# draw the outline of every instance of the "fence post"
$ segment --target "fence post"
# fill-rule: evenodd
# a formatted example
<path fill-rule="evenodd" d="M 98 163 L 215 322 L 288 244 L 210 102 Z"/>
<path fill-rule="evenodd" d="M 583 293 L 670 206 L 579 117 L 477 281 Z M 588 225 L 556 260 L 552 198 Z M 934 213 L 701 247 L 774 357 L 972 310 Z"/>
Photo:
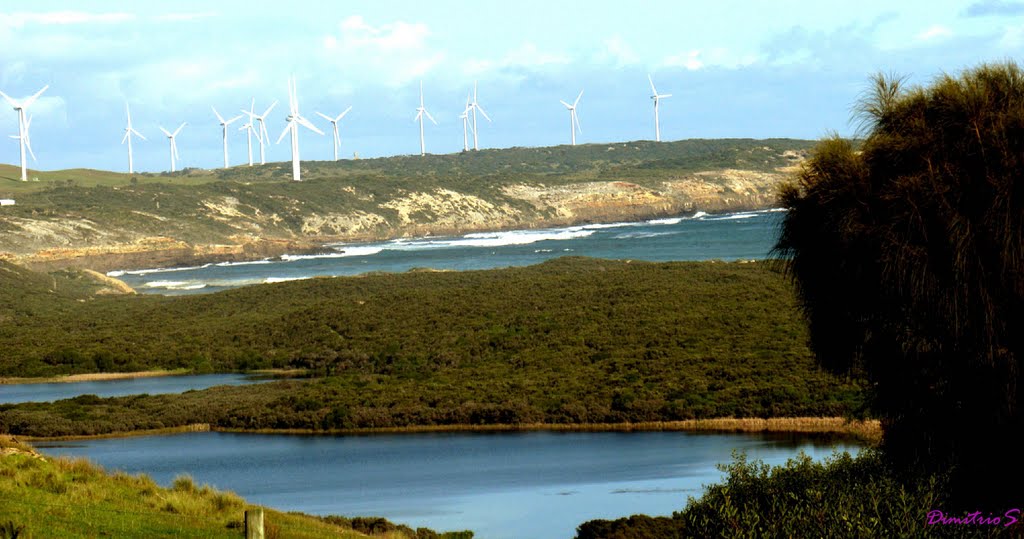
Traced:
<path fill-rule="evenodd" d="M 245 539 L 264 539 L 264 510 L 260 507 L 256 507 L 245 511 L 244 515 L 245 525 Z"/>

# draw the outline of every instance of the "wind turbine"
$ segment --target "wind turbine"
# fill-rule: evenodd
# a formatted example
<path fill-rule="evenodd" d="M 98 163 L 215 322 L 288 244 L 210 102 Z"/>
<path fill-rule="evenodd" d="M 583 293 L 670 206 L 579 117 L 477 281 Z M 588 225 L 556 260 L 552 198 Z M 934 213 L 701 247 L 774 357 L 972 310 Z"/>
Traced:
<path fill-rule="evenodd" d="M 223 140 L 224 162 L 224 167 L 225 169 L 229 167 L 228 156 L 228 145 L 227 141 L 228 129 L 228 125 L 241 118 L 242 115 L 235 116 L 229 120 L 225 120 L 212 105 L 211 107 L 223 129 Z"/>
<path fill-rule="evenodd" d="M 464 152 L 468 152 L 469 149 L 468 144 L 468 114 L 470 110 L 470 95 L 467 95 L 467 99 L 465 108 L 459 117 L 463 120 L 464 134 Z"/>
<path fill-rule="evenodd" d="M 570 111 L 570 128 L 572 145 L 576 146 L 576 132 L 577 128 L 582 134 L 582 131 L 579 122 L 576 108 L 583 94 L 583 90 L 582 89 L 575 101 L 571 105 L 564 101 L 559 101 Z"/>
<path fill-rule="evenodd" d="M 20 143 L 21 171 L 21 181 L 27 181 L 27 173 L 26 148 L 35 162 L 36 158 L 31 149 L 29 137 L 29 128 L 31 121 L 31 117 L 26 117 L 25 109 L 34 103 L 38 98 L 48 87 L 48 84 L 35 94 L 25 99 L 21 102 L 16 101 L 2 92 L 0 94 L 14 109 L 18 113 L 19 125 L 19 135 L 10 137 L 19 139 Z"/>
<path fill-rule="evenodd" d="M 256 115 L 251 111 L 242 110 L 242 112 L 250 115 L 250 121 L 258 121 L 260 125 L 257 131 L 257 138 L 260 144 L 260 165 L 266 164 L 265 163 L 264 141 L 269 141 L 269 135 L 267 132 L 265 125 L 265 118 L 277 104 L 275 100 L 269 108 L 261 115 Z"/>
<path fill-rule="evenodd" d="M 325 134 L 317 128 L 310 122 L 300 115 L 298 108 L 297 92 L 294 78 L 289 78 L 289 91 L 290 113 L 287 118 L 287 125 L 285 129 L 281 134 L 277 142 L 279 144 L 290 130 L 291 136 L 293 179 L 295 181 L 301 181 L 300 164 L 298 140 L 298 126 L 301 125 L 321 135 Z"/>
<path fill-rule="evenodd" d="M 413 121 L 419 120 L 420 126 L 420 134 L 421 156 L 425 156 L 424 127 L 424 116 L 428 117 L 436 126 L 437 123 L 424 106 L 424 102 L 422 85 L 422 81 L 420 81 L 420 105 L 417 109 L 417 114 Z"/>
<path fill-rule="evenodd" d="M 129 173 L 134 174 L 133 165 L 133 160 L 131 138 L 133 134 L 137 136 L 143 140 L 147 140 L 144 136 L 133 128 L 131 122 L 131 118 L 129 105 L 126 102 L 127 126 L 125 129 L 125 134 L 122 140 L 122 144 L 127 143 L 128 151 Z"/>
<path fill-rule="evenodd" d="M 179 158 L 175 138 L 187 123 L 183 123 L 172 133 L 160 126 L 160 130 L 166 135 L 170 142 L 170 171 L 175 173 L 175 163 Z"/>
<path fill-rule="evenodd" d="M 480 113 L 490 122 L 492 121 L 487 115 L 483 108 L 479 104 L 477 100 L 477 83 L 474 82 L 473 100 L 470 104 L 473 114 L 473 120 L 472 124 L 474 135 L 474 150 L 478 150 L 478 135 L 476 111 L 479 109 Z"/>
<path fill-rule="evenodd" d="M 660 142 L 660 130 L 658 110 L 659 100 L 670 97 L 673 94 L 658 94 L 652 79 L 650 75 L 648 76 L 652 91 L 651 98 L 654 104 L 655 125 L 656 133 L 656 141 Z"/>
<path fill-rule="evenodd" d="M 338 127 L 338 123 L 352 108 L 350 105 L 348 108 L 336 117 L 334 118 L 319 112 L 316 113 L 328 121 L 333 125 L 334 149 L 334 160 L 338 161 L 338 153 L 340 145 L 340 139 Z"/>
<path fill-rule="evenodd" d="M 238 130 L 247 130 L 248 165 L 253 167 L 252 149 L 252 145 L 251 141 L 254 130 L 253 124 L 255 116 L 254 112 L 255 100 L 254 97 L 249 111 L 242 110 L 243 113 L 249 115 L 249 122 L 241 126 Z M 257 131 L 256 135 L 262 146 L 261 134 Z"/>

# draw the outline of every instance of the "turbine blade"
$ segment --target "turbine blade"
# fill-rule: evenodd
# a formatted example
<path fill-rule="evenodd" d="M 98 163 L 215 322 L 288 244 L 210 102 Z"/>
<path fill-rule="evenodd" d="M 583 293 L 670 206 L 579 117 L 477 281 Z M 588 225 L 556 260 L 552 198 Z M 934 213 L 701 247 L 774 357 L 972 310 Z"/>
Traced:
<path fill-rule="evenodd" d="M 335 123 L 341 120 L 352 108 L 352 106 L 350 106 L 344 111 L 335 119 Z"/>
<path fill-rule="evenodd" d="M 211 108 L 215 114 L 218 120 L 221 124 L 224 124 L 225 122 L 223 118 L 215 108 L 216 107 L 211 106 Z"/>
<path fill-rule="evenodd" d="M 173 137 L 173 135 L 171 133 L 161 126 L 158 126 L 161 131 L 169 138 Z"/>
<path fill-rule="evenodd" d="M 242 118 L 244 116 L 242 115 L 238 115 L 225 122 L 224 121 L 225 125 L 228 125 Z"/>
<path fill-rule="evenodd" d="M 578 118 L 578 114 L 576 114 L 574 109 L 573 114 L 573 119 L 575 124 L 578 131 L 578 132 L 582 134 L 582 129 Z"/>
<path fill-rule="evenodd" d="M 672 94 L 664 94 L 657 97 L 664 99 L 672 96 Z"/>
<path fill-rule="evenodd" d="M 657 95 L 657 91 L 653 82 L 653 80 L 650 74 L 648 76 L 650 84 L 652 89 L 652 93 L 655 95 Z"/>
<path fill-rule="evenodd" d="M 418 109 L 418 111 L 413 120 L 415 122 L 420 120 L 423 114 L 423 109 Z"/>
<path fill-rule="evenodd" d="M 305 118 L 301 116 L 297 116 L 296 119 L 299 124 L 321 135 L 324 135 L 324 133 L 314 125 Z"/>
<path fill-rule="evenodd" d="M 583 90 L 581 90 L 573 105 L 574 109 L 579 102 L 583 94 Z"/>
<path fill-rule="evenodd" d="M 125 131 L 125 134 L 121 142 L 123 144 L 126 142 L 130 134 L 130 132 L 127 128 Z"/>
<path fill-rule="evenodd" d="M 275 100 L 266 110 L 260 117 L 261 118 L 265 118 L 272 110 L 276 105 L 278 102 Z"/>
<path fill-rule="evenodd" d="M 13 108 L 17 109 L 21 108 L 21 104 L 16 101 L 3 92 L 0 92 L 0 96 L 2 96 L 4 100 L 6 100 Z"/>
<path fill-rule="evenodd" d="M 566 108 L 571 110 L 573 107 L 573 106 L 563 100 L 559 100 L 561 104 L 563 104 Z"/>
<path fill-rule="evenodd" d="M 429 119 L 436 125 L 438 125 L 435 119 L 431 116 L 429 112 L 424 109 L 423 111 L 426 115 L 428 119 Z"/>
<path fill-rule="evenodd" d="M 147 140 L 144 136 L 133 128 L 130 131 L 143 140 Z"/>
<path fill-rule="evenodd" d="M 318 111 L 315 113 L 317 114 L 326 120 L 333 123 L 335 120 L 329 116 Z"/>
<path fill-rule="evenodd" d="M 180 131 L 185 127 L 187 123 L 185 122 L 184 122 L 174 131 L 173 136 L 177 136 Z"/>
<path fill-rule="evenodd" d="M 38 92 L 27 99 L 22 103 L 22 108 L 26 108 L 35 102 L 46 89 L 48 89 L 48 84 L 38 91 Z"/>
<path fill-rule="evenodd" d="M 278 140 L 277 139 L 277 144 L 280 144 L 284 137 L 289 131 L 290 130 L 294 128 L 294 126 L 293 122 L 289 121 L 285 128 L 282 132 Z"/>
<path fill-rule="evenodd" d="M 24 138 L 25 145 L 27 149 L 33 160 L 33 161 L 37 161 L 36 157 L 31 147 L 30 138 L 26 132 L 25 140 Z"/>
<path fill-rule="evenodd" d="M 491 120 L 482 107 L 477 103 L 478 104 L 475 104 L 476 107 L 485 118 L 486 119 L 487 119 L 489 123 Z"/>
<path fill-rule="evenodd" d="M 255 98 L 252 98 L 250 112 L 249 110 L 250 117 L 253 113 L 254 115 Z"/>

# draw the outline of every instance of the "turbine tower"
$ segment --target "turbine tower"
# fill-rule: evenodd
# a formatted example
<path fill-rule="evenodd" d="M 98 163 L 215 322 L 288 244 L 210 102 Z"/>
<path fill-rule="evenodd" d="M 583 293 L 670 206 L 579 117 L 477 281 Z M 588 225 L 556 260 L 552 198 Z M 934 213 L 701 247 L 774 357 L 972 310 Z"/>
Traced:
<path fill-rule="evenodd" d="M 659 100 L 670 97 L 673 94 L 658 94 L 652 79 L 650 75 L 648 76 L 652 91 L 651 98 L 654 104 L 655 127 L 656 133 L 656 141 L 660 142 L 660 130 L 658 108 L 659 110 Z"/>
<path fill-rule="evenodd" d="M 260 144 L 260 163 L 261 165 L 265 164 L 265 160 L 264 141 L 269 141 L 269 135 L 267 132 L 265 125 L 265 118 L 277 104 L 275 100 L 269 108 L 261 115 L 255 115 L 252 110 L 248 111 L 242 110 L 243 113 L 250 115 L 250 122 L 255 121 L 259 121 L 259 127 L 257 131 L 257 138 Z"/>
<path fill-rule="evenodd" d="M 252 146 L 252 135 L 255 130 L 253 125 L 255 116 L 254 112 L 255 100 L 254 97 L 249 111 L 242 110 L 243 113 L 249 115 L 249 122 L 242 125 L 239 129 L 240 131 L 247 130 L 248 165 L 253 167 Z M 261 135 L 257 130 L 256 136 L 262 145 Z"/>
<path fill-rule="evenodd" d="M 176 169 L 175 166 L 176 162 L 179 158 L 175 138 L 187 123 L 183 123 L 172 133 L 160 126 L 160 130 L 164 133 L 169 140 L 170 150 L 170 171 L 175 173 Z"/>
<path fill-rule="evenodd" d="M 579 130 L 582 134 L 582 130 L 579 123 L 577 112 L 577 106 L 583 94 L 583 90 L 582 89 L 575 101 L 571 105 L 564 101 L 559 101 L 570 111 L 570 122 L 571 142 L 574 147 L 576 144 L 576 130 Z"/>
<path fill-rule="evenodd" d="M 211 108 L 215 114 L 222 128 L 223 132 L 224 169 L 229 168 L 228 153 L 228 125 L 241 118 L 242 115 L 235 116 L 229 120 L 225 120 L 217 111 L 212 105 Z"/>
<path fill-rule="evenodd" d="M 438 124 L 425 108 L 423 94 L 422 81 L 420 81 L 420 105 L 417 109 L 417 114 L 413 121 L 419 120 L 420 126 L 420 136 L 421 156 L 425 156 L 424 125 L 424 115 L 428 118 L 436 125 Z"/>
<path fill-rule="evenodd" d="M 463 120 L 464 134 L 464 152 L 468 152 L 469 148 L 468 143 L 468 133 L 469 127 L 468 116 L 470 109 L 470 96 L 471 95 L 467 94 L 466 107 L 465 105 L 464 111 L 460 114 L 459 118 Z"/>
<path fill-rule="evenodd" d="M 27 181 L 27 173 L 26 148 L 34 161 L 36 158 L 31 149 L 29 137 L 29 128 L 31 121 L 31 117 L 26 117 L 25 109 L 32 105 L 48 87 L 48 84 L 35 94 L 19 102 L 13 99 L 2 92 L 0 94 L 14 109 L 18 113 L 19 125 L 19 135 L 10 137 L 19 139 L 20 147 L 21 169 L 21 181 Z"/>
<path fill-rule="evenodd" d="M 287 118 L 287 125 L 285 129 L 281 134 L 277 142 L 279 144 L 290 130 L 291 134 L 293 181 L 301 181 L 301 177 L 298 138 L 298 126 L 301 125 L 321 135 L 325 134 L 317 128 L 310 122 L 300 115 L 298 108 L 297 92 L 294 78 L 289 78 L 289 91 L 290 113 Z"/>
<path fill-rule="evenodd" d="M 348 108 L 336 117 L 333 118 L 322 113 L 318 112 L 316 113 L 331 123 L 333 127 L 334 147 L 334 160 L 336 161 L 339 159 L 338 154 L 340 143 L 340 137 L 338 127 L 338 123 L 352 108 L 350 105 Z"/>
<path fill-rule="evenodd" d="M 127 142 L 128 152 L 129 173 L 134 174 L 133 165 L 133 161 L 131 137 L 133 134 L 146 141 L 146 138 L 132 127 L 130 111 L 129 105 L 126 102 L 127 126 L 125 129 L 125 134 L 122 140 L 122 144 Z"/>
<path fill-rule="evenodd" d="M 477 100 L 477 83 L 474 82 L 473 98 L 470 104 L 473 114 L 473 119 L 472 126 L 474 134 L 474 150 L 478 150 L 478 139 L 477 118 L 476 114 L 477 110 L 490 122 L 492 121 L 487 115 L 483 108 L 479 104 Z"/>

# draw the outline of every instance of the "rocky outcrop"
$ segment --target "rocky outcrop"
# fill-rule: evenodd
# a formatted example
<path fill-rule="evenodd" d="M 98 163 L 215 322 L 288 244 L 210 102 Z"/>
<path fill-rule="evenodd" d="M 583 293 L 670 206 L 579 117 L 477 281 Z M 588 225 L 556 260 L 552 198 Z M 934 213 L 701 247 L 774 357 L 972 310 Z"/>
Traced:
<path fill-rule="evenodd" d="M 234 197 L 222 196 L 202 200 L 194 217 L 170 217 L 133 210 L 164 235 L 156 236 L 123 226 L 101 224 L 81 217 L 36 216 L 0 217 L 0 257 L 12 258 L 33 269 L 48 271 L 63 268 L 86 268 L 102 271 L 131 268 L 195 265 L 204 263 L 252 260 L 290 254 L 316 253 L 324 243 L 364 241 L 413 236 L 444 235 L 517 228 L 538 228 L 586 223 L 636 220 L 679 215 L 698 211 L 723 212 L 775 206 L 776 190 L 789 171 L 783 169 L 773 172 L 725 169 L 687 174 L 643 185 L 629 181 L 599 181 L 553 186 L 538 183 L 505 185 L 492 200 L 446 188 L 407 192 L 387 200 L 371 202 L 367 209 L 328 212 L 302 211 L 302 201 L 288 199 L 290 220 Z M 189 228 L 184 219 L 203 219 L 212 224 L 204 230 L 226 230 L 210 234 L 212 241 L 184 241 L 175 231 Z M 343 194 L 366 201 L 352 187 Z M 787 158 L 795 166 L 804 156 L 796 154 Z"/>

